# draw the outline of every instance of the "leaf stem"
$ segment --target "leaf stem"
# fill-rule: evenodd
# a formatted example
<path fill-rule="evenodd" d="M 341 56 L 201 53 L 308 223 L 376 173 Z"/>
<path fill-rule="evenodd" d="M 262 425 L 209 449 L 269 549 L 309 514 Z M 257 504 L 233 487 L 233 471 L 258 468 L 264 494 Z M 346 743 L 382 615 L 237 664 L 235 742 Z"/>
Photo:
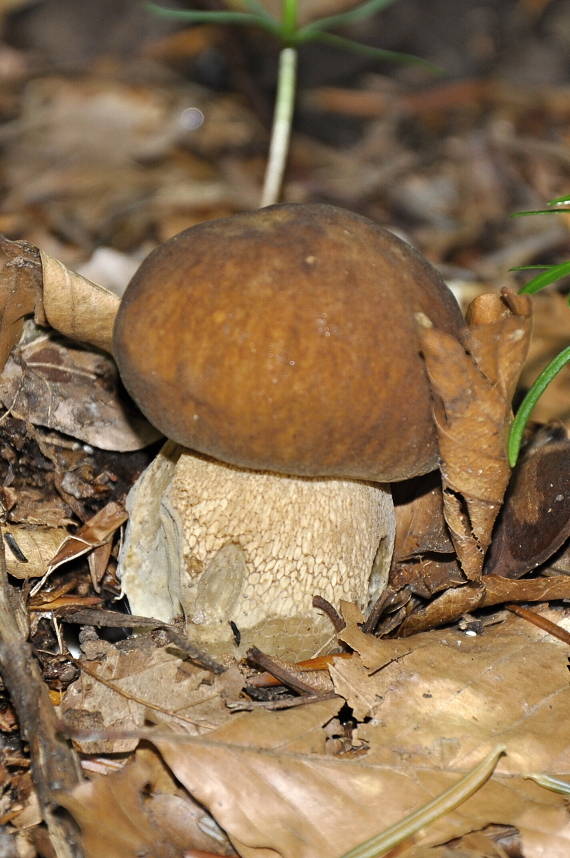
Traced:
<path fill-rule="evenodd" d="M 278 202 L 281 190 L 289 146 L 295 98 L 297 62 L 297 50 L 293 47 L 286 47 L 280 52 L 277 91 L 270 146 L 260 206 L 264 207 Z M 294 5 L 291 0 L 285 6 Z M 287 12 L 284 8 L 284 17 Z"/>
<path fill-rule="evenodd" d="M 570 360 L 570 346 L 567 346 L 543 369 L 524 398 L 518 410 L 515 418 L 511 426 L 507 445 L 509 466 L 514 467 L 517 461 L 523 434 L 525 426 L 536 403 L 548 385 Z"/>

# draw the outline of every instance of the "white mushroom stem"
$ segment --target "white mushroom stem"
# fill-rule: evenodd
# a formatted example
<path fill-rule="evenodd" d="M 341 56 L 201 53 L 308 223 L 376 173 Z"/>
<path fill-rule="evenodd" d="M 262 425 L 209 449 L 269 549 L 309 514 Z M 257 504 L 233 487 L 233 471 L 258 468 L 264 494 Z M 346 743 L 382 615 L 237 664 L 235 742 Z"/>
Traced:
<path fill-rule="evenodd" d="M 346 480 L 292 477 L 238 469 L 192 453 L 168 442 L 131 491 L 128 502 L 131 517 L 120 559 L 120 573 L 133 613 L 170 621 L 183 614 L 187 620 L 189 637 L 232 649 L 232 620 L 242 634 L 242 648 L 254 643 L 274 654 L 298 658 L 310 656 L 334 637 L 330 621 L 312 607 L 313 595 L 320 595 L 336 606 L 342 598 L 364 607 L 381 592 L 386 583 L 396 526 L 389 486 Z"/>

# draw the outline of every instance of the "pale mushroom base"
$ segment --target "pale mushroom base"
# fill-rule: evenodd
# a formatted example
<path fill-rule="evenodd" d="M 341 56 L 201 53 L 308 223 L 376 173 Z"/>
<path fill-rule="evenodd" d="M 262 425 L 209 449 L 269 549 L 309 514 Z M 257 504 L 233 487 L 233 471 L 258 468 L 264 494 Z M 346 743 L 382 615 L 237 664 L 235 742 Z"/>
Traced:
<path fill-rule="evenodd" d="M 330 620 L 312 607 L 313 595 L 320 595 L 337 607 L 342 598 L 364 607 L 385 588 L 393 546 L 395 525 L 392 497 L 388 486 L 347 480 L 290 477 L 235 468 L 192 453 L 169 442 L 131 490 L 127 504 L 131 516 L 118 567 L 133 613 L 169 621 L 185 616 L 189 638 L 213 651 L 240 654 L 251 644 L 279 657 L 306 658 L 336 642 Z M 242 644 L 237 649 L 230 621 L 239 629 Z"/>

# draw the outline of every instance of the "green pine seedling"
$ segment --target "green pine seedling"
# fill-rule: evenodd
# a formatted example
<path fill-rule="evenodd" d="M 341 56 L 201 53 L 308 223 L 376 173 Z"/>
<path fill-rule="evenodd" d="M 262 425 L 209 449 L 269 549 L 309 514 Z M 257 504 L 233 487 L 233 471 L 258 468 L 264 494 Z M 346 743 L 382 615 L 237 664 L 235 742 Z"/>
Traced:
<path fill-rule="evenodd" d="M 548 385 L 570 360 L 570 345 L 561 351 L 542 371 L 536 379 L 524 398 L 518 410 L 510 429 L 507 446 L 508 458 L 511 467 L 515 466 L 518 459 L 520 448 L 525 427 L 538 400 Z M 511 269 L 512 271 L 541 270 L 541 274 L 536 275 L 519 290 L 519 294 L 533 294 L 570 274 L 570 261 L 548 266 L 522 266 Z M 551 214 L 563 211 L 570 211 L 570 194 L 552 200 L 547 203 L 547 208 L 539 210 L 519 212 L 512 216 L 516 217 L 540 214 Z"/>
<path fill-rule="evenodd" d="M 156 14 L 190 22 L 259 27 L 270 33 L 281 45 L 272 131 L 261 201 L 261 207 L 273 204 L 279 200 L 289 147 L 294 108 L 296 88 L 297 56 L 299 47 L 309 42 L 318 42 L 385 61 L 421 65 L 438 74 L 441 70 L 427 61 L 413 55 L 379 49 L 332 33 L 331 29 L 365 19 L 391 5 L 397 0 L 367 0 L 349 11 L 315 20 L 303 26 L 298 26 L 298 0 L 282 0 L 281 17 L 277 19 L 267 11 L 259 0 L 242 0 L 248 11 L 232 11 L 172 10 L 153 3 L 146 4 Z"/>

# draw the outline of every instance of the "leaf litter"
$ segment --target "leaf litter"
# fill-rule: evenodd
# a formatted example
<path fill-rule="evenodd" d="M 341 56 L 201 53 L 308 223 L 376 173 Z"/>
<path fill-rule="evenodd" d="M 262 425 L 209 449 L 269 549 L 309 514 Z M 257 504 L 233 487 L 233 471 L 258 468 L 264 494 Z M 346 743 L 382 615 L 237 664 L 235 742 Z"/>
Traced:
<path fill-rule="evenodd" d="M 565 800 L 524 777 L 539 770 L 570 781 L 567 729 L 567 651 L 554 637 L 497 608 L 513 602 L 557 602 L 570 598 L 566 507 L 567 435 L 561 424 L 547 427 L 548 441 L 534 434 L 509 487 L 502 446 L 508 425 L 511 396 L 528 338 L 528 312 L 521 302 L 495 294 L 483 324 L 473 324 L 465 342 L 444 342 L 431 330 L 432 381 L 440 399 L 444 482 L 411 487 L 409 501 L 399 504 L 399 537 L 389 597 L 380 608 L 376 632 L 403 636 L 381 639 L 365 633 L 355 606 L 341 606 L 346 624 L 339 637 L 344 654 L 319 673 L 315 702 L 284 688 L 260 689 L 233 666 L 219 677 L 192 662 L 155 627 L 112 643 L 93 631 L 121 593 L 114 575 L 124 493 L 143 465 L 134 453 L 125 467 L 112 451 L 128 448 L 114 436 L 106 444 L 101 419 L 84 436 L 73 408 L 77 399 L 114 421 L 124 402 L 118 389 L 110 391 L 104 357 L 52 339 L 31 344 L 28 354 L 54 348 L 58 357 L 6 381 L 0 437 L 6 466 L 1 494 L 8 521 L 4 537 L 9 570 L 24 582 L 54 571 L 29 603 L 30 635 L 43 666 L 56 659 L 57 640 L 78 638 L 73 674 L 45 672 L 44 677 L 81 755 L 84 781 L 59 797 L 80 822 L 87 856 L 183 855 L 198 850 L 245 855 L 339 856 L 440 793 L 500 742 L 507 746 L 493 778 L 465 803 L 424 830 L 402 853 L 410 858 L 505 855 L 500 837 L 510 832 L 526 856 L 567 856 L 570 830 Z M 57 75 L 24 84 L 19 121 L 4 137 L 7 192 L 0 215 L 4 230 L 46 248 L 41 272 L 35 246 L 4 247 L 1 347 L 5 359 L 22 334 L 22 315 L 35 315 L 41 337 L 46 323 L 81 341 L 106 348 L 111 317 L 91 310 L 80 319 L 72 308 L 90 299 L 54 256 L 76 265 L 103 242 L 138 257 L 155 241 L 197 221 L 255 205 L 263 131 L 241 98 L 212 95 L 204 88 L 121 84 L 96 71 L 92 79 Z M 532 263 L 538 253 L 555 253 L 568 237 L 564 226 L 531 232 L 521 223 L 492 231 L 512 198 L 534 199 L 563 180 L 563 160 L 531 137 L 548 111 L 560 129 L 568 119 L 567 96 L 559 86 L 533 91 L 486 79 L 439 84 L 411 93 L 399 82 L 370 73 L 359 90 L 317 87 L 301 96 L 324 124 L 350 114 L 366 118 L 359 142 L 343 148 L 300 134 L 293 151 L 290 192 L 294 199 L 321 197 L 353 206 L 381 222 L 398 222 L 464 292 L 481 291 L 509 265 Z M 537 324 L 522 382 L 527 387 L 539 366 L 569 338 L 564 295 L 554 292 L 533 299 Z M 17 841 L 21 854 L 39 854 L 32 842 L 40 812 L 29 771 L 2 766 L 2 786 L 25 782 Z M 224 47 L 219 33 L 206 30 L 161 45 L 168 63 Z M 537 420 L 567 420 L 567 375 L 562 374 L 535 412 Z M 178 119 L 190 101 L 208 117 L 203 129 L 189 135 Z M 414 150 L 413 135 L 449 149 L 453 157 Z M 108 503 L 120 505 L 108 528 L 98 530 L 96 516 Z M 102 385 L 76 385 L 85 360 Z M 568 627 L 566 608 L 539 609 L 540 613 Z M 57 402 L 67 403 L 67 422 L 47 424 Z M 5 800 L 3 821 L 16 825 L 19 815 Z M 121 145 L 108 147 L 109 126 Z M 17 711 L 22 725 L 29 727 L 25 708 Z M 467 91 L 472 117 L 463 114 Z M 40 152 L 38 128 L 47 145 Z"/>

